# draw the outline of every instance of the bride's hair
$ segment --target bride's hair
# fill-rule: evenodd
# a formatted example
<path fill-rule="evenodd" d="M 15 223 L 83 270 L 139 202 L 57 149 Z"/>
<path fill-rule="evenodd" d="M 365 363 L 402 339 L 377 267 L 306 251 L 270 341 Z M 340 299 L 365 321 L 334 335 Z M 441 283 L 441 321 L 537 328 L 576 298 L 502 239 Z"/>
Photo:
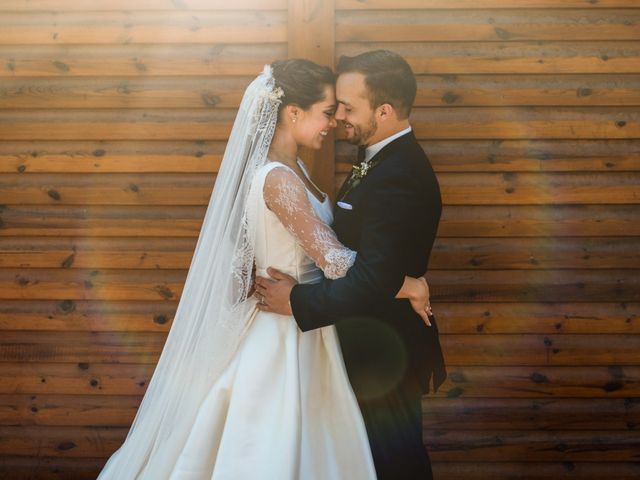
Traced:
<path fill-rule="evenodd" d="M 319 65 L 306 59 L 275 60 L 271 65 L 275 86 L 281 88 L 283 92 L 278 113 L 280 113 L 285 105 L 296 105 L 305 110 L 315 103 L 323 100 L 325 96 L 324 90 L 327 85 L 334 86 L 336 76 L 329 67 Z"/>

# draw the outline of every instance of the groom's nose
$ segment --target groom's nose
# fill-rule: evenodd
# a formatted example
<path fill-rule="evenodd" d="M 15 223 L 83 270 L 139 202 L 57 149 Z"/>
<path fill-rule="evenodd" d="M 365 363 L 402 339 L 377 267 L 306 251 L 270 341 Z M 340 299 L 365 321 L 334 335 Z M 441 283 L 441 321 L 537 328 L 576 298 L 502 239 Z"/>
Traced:
<path fill-rule="evenodd" d="M 344 121 L 346 117 L 345 114 L 345 108 L 343 104 L 338 104 L 336 111 L 334 116 L 336 120 L 340 121 Z"/>

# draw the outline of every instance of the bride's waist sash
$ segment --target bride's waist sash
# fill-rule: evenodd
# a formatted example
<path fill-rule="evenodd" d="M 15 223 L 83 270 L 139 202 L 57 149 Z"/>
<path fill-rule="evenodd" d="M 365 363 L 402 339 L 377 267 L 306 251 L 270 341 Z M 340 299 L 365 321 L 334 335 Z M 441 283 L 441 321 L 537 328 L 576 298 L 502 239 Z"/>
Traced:
<path fill-rule="evenodd" d="M 286 267 L 274 265 L 272 267 L 282 272 L 295 278 L 297 282 L 303 284 L 318 283 L 324 276 L 322 270 L 313 263 L 294 266 L 286 266 Z M 267 267 L 256 266 L 256 275 L 268 278 Z"/>

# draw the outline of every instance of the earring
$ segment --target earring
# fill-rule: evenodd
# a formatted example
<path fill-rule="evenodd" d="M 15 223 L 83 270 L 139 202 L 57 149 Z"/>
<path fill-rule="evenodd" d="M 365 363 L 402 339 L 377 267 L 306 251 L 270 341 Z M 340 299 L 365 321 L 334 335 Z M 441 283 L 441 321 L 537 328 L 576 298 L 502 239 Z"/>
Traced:
<path fill-rule="evenodd" d="M 296 117 L 292 117 L 292 122 L 295 123 L 297 118 Z"/>

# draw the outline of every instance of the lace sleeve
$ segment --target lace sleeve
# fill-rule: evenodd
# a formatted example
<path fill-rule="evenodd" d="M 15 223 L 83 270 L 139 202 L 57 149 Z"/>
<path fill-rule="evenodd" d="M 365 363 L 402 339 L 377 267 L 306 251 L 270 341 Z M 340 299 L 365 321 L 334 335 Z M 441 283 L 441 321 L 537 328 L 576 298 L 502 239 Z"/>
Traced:
<path fill-rule="evenodd" d="M 275 167 L 268 173 L 265 181 L 263 194 L 267 206 L 275 214 L 285 227 L 296 239 L 306 253 L 323 271 L 327 278 L 334 279 L 343 277 L 355 261 L 356 253 L 343 245 L 338 241 L 335 232 L 316 215 L 309 200 L 303 181 L 292 171 L 285 167 Z"/>

